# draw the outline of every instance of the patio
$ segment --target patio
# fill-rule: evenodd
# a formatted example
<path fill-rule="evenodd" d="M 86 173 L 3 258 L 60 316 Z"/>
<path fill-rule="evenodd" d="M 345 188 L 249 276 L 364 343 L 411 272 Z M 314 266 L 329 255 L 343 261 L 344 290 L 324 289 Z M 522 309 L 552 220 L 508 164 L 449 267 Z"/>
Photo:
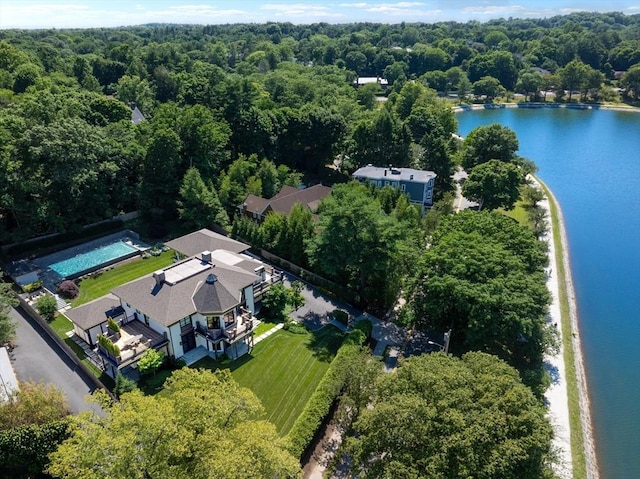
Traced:
<path fill-rule="evenodd" d="M 130 318 L 120 324 L 120 331 L 117 333 L 110 332 L 107 336 L 119 349 L 121 354 L 116 358 L 99 346 L 97 347 L 101 357 L 107 360 L 119 369 L 122 369 L 134 363 L 150 348 L 157 349 L 168 343 L 168 339 L 161 334 L 155 331 L 136 319 Z"/>

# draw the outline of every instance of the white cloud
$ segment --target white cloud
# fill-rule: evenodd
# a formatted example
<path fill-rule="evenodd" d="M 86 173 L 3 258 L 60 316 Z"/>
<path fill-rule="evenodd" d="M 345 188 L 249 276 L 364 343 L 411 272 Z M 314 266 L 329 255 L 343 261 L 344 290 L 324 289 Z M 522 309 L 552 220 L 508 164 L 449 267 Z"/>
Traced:
<path fill-rule="evenodd" d="M 314 20 L 321 19 L 334 19 L 343 18 L 343 14 L 334 12 L 328 7 L 323 5 L 298 3 L 299 4 L 288 4 L 266 4 L 261 6 L 259 9 L 275 13 L 270 14 L 278 18 L 313 18 Z"/>

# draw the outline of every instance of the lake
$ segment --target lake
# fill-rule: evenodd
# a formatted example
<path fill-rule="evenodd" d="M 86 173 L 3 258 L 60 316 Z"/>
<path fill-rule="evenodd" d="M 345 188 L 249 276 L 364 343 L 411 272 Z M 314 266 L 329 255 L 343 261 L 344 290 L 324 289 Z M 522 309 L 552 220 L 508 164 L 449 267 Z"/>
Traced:
<path fill-rule="evenodd" d="M 539 169 L 537 174 L 553 192 L 563 211 L 568 239 L 585 366 L 591 402 L 591 410 L 599 467 L 602 479 L 635 479 L 640 475 L 640 113 L 603 110 L 591 111 L 563 109 L 503 109 L 464 112 L 457 115 L 460 135 L 465 136 L 477 126 L 499 123 L 515 131 L 520 144 L 519 154 L 534 161 Z"/>

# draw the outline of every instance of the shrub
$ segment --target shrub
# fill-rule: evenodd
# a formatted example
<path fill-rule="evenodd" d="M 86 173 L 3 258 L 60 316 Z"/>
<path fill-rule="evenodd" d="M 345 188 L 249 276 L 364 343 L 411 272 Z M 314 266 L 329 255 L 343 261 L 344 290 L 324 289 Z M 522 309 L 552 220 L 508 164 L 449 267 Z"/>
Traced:
<path fill-rule="evenodd" d="M 286 321 L 283 327 L 286 330 L 293 334 L 307 334 L 309 331 L 305 325 L 298 323 L 295 321 Z"/>
<path fill-rule="evenodd" d="M 72 299 L 76 298 L 79 293 L 79 288 L 75 282 L 70 280 L 65 280 L 60 283 L 57 290 L 58 294 L 62 297 L 66 299 Z"/>
<path fill-rule="evenodd" d="M 56 299 L 52 296 L 48 295 L 44 295 L 38 299 L 36 303 L 36 307 L 38 311 L 43 318 L 49 322 L 55 318 L 55 314 L 57 310 L 57 304 Z"/>
<path fill-rule="evenodd" d="M 115 386 L 113 392 L 115 396 L 119 399 L 122 394 L 136 390 L 137 386 L 135 381 L 119 373 L 118 373 L 115 380 Z"/>
<path fill-rule="evenodd" d="M 98 334 L 97 337 L 98 343 L 107 353 L 116 358 L 121 356 L 121 352 L 118 346 L 115 344 L 108 338 L 102 334 Z"/>
<path fill-rule="evenodd" d="M 370 320 L 365 318 L 366 319 L 360 319 L 356 324 L 354 327 L 354 330 L 359 330 L 359 331 L 363 332 L 367 339 L 371 338 L 373 326 L 371 321 Z"/>
<path fill-rule="evenodd" d="M 116 321 L 111 317 L 108 317 L 107 320 L 107 325 L 109 329 L 115 333 L 118 333 L 120 330 L 120 328 Z"/>
<path fill-rule="evenodd" d="M 35 477 L 42 472 L 48 462 L 48 454 L 56 450 L 59 445 L 69 436 L 69 419 L 65 419 L 42 425 L 29 425 L 0 431 L 0 477 Z"/>
<path fill-rule="evenodd" d="M 23 286 L 22 285 L 22 290 L 26 293 L 31 293 L 38 290 L 43 287 L 43 282 L 39 280 L 32 283 L 27 284 Z"/>

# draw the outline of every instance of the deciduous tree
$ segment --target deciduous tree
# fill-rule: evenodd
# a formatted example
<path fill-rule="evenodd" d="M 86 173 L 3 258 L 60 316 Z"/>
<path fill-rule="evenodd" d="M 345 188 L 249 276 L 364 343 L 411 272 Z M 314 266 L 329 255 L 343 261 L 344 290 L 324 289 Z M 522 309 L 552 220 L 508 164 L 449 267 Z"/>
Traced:
<path fill-rule="evenodd" d="M 520 195 L 520 187 L 524 181 L 523 174 L 519 167 L 511 163 L 505 163 L 499 160 L 492 160 L 474 167 L 465 182 L 462 189 L 462 193 L 465 197 L 478 202 L 482 208 L 491 210 L 502 207 L 508 210 L 512 209 Z"/>
<path fill-rule="evenodd" d="M 407 288 L 408 307 L 405 311 L 407 320 L 420 330 L 453 330 L 452 345 L 468 350 L 478 350 L 497 355 L 522 372 L 525 383 L 539 393 L 544 390 L 545 380 L 542 365 L 543 355 L 555 347 L 553 331 L 545 322 L 545 315 L 550 298 L 543 269 L 546 262 L 543 244 L 537 240 L 530 230 L 517 224 L 514 220 L 496 212 L 465 212 L 442 219 L 437 229 L 431 236 L 431 246 L 418 261 L 417 274 L 411 279 Z"/>
<path fill-rule="evenodd" d="M 484 163 L 490 160 L 495 159 L 505 162 L 513 162 L 517 160 L 516 150 L 520 147 L 515 133 L 509 128 L 496 123 L 491 125 L 477 127 L 468 134 L 463 143 L 462 158 L 462 165 L 468 172 L 477 165 Z"/>
<path fill-rule="evenodd" d="M 153 374 L 155 376 L 157 369 L 161 366 L 164 359 L 164 355 L 163 353 L 152 348 L 149 348 L 140 359 L 137 363 L 138 370 L 141 375 Z"/>
<path fill-rule="evenodd" d="M 0 404 L 0 429 L 4 430 L 27 425 L 44 425 L 65 418 L 70 412 L 66 397 L 63 392 L 53 385 L 49 384 L 30 382 L 20 382 L 19 390 L 13 393 L 9 400 Z"/>
<path fill-rule="evenodd" d="M 543 406 L 521 382 L 517 371 L 495 357 L 481 353 L 468 353 L 460 359 L 438 353 L 409 358 L 394 374 L 382 376 L 371 406 L 363 410 L 354 425 L 355 436 L 348 439 L 347 444 L 353 460 L 353 470 L 362 478 L 397 477 L 408 478 L 461 479 L 470 477 L 512 479 L 540 479 L 551 477 L 550 465 L 552 429 Z"/>
<path fill-rule="evenodd" d="M 107 477 L 126 477 L 134 479 L 170 479 L 185 477 L 197 479 L 271 477 L 297 477 L 300 469 L 298 461 L 285 451 L 283 441 L 272 424 L 262 420 L 263 409 L 255 395 L 235 382 L 228 371 L 213 372 L 185 368 L 176 372 L 166 381 L 163 395 L 145 396 L 138 391 L 123 394 L 119 402 L 109 405 L 105 417 L 86 414 L 76 417 L 71 436 L 50 456 L 49 475 L 71 479 L 95 479 Z"/>
<path fill-rule="evenodd" d="M 378 201 L 371 196 L 365 186 L 353 182 L 348 184 L 335 186 L 331 195 L 323 200 L 320 211 L 319 234 L 309 243 L 308 252 L 311 264 L 320 271 L 341 284 L 359 292 L 361 302 L 369 302 L 373 305 L 383 305 L 389 302 L 389 295 L 395 295 L 397 284 L 392 279 L 392 265 L 397 253 L 396 243 L 400 238 L 400 232 L 394 217 L 385 215 Z"/>

